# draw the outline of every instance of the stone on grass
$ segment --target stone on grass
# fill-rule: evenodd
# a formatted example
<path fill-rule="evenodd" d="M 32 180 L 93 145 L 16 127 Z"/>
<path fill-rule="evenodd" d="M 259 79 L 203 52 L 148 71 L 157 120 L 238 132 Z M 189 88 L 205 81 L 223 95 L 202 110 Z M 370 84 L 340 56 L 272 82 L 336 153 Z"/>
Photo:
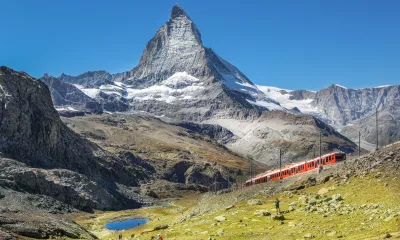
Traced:
<path fill-rule="evenodd" d="M 339 201 L 343 200 L 342 196 L 340 195 L 342 194 L 334 194 L 336 195 L 332 195 L 332 201 Z"/>
<path fill-rule="evenodd" d="M 384 237 L 384 239 L 391 238 L 392 237 L 388 232 Z"/>
<path fill-rule="evenodd" d="M 335 231 L 329 231 L 331 232 L 327 233 L 327 236 L 332 237 L 336 235 L 338 233 Z"/>
<path fill-rule="evenodd" d="M 170 226 L 166 225 L 157 225 L 159 226 L 154 227 L 154 231 L 165 229 L 166 229 Z"/>
<path fill-rule="evenodd" d="M 310 233 L 308 233 L 304 235 L 304 238 L 311 239 L 315 237 Z"/>
<path fill-rule="evenodd" d="M 221 215 L 222 216 L 219 216 L 215 217 L 215 220 L 219 222 L 222 222 L 226 220 L 226 217 Z"/>
<path fill-rule="evenodd" d="M 264 202 L 262 200 L 258 199 L 252 199 L 248 200 L 247 204 L 250 205 L 262 205 Z"/>
<path fill-rule="evenodd" d="M 281 220 L 279 221 L 285 220 L 285 218 L 283 214 L 279 214 L 281 215 L 273 215 L 272 218 L 274 220 Z"/>
<path fill-rule="evenodd" d="M 329 189 L 327 188 L 323 188 L 319 189 L 318 193 L 319 195 L 323 195 L 329 192 Z"/>
<path fill-rule="evenodd" d="M 225 210 L 229 210 L 235 207 L 234 205 L 231 205 L 227 207 L 226 206 Z"/>
<path fill-rule="evenodd" d="M 270 213 L 266 210 L 256 210 L 254 213 L 255 216 L 269 216 L 272 214 Z"/>

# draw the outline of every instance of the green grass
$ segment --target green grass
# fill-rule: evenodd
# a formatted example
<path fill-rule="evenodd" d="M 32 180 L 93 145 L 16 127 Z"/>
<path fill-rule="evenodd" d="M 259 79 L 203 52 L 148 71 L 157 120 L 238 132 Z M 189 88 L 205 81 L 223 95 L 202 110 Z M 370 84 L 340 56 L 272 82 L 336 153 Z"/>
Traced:
<path fill-rule="evenodd" d="M 395 217 L 389 221 L 385 221 L 385 217 L 369 220 L 371 214 L 365 214 L 365 209 L 360 209 L 360 205 L 376 203 L 382 205 L 381 210 L 394 209 L 400 213 L 400 184 L 397 178 L 375 178 L 372 174 L 362 178 L 351 178 L 348 184 L 338 185 L 334 182 L 330 181 L 324 184 L 299 191 L 290 198 L 285 194 L 279 194 L 269 197 L 261 195 L 257 197 L 265 201 L 264 205 L 248 206 L 246 202 L 240 202 L 233 208 L 227 211 L 223 209 L 213 213 L 205 214 L 181 223 L 171 224 L 178 220 L 184 211 L 194 206 L 196 202 L 195 197 L 180 200 L 168 207 L 158 207 L 141 209 L 129 211 L 99 213 L 93 218 L 88 217 L 76 221 L 104 240 L 112 236 L 117 236 L 119 233 L 111 233 L 103 228 L 105 222 L 115 218 L 121 218 L 133 216 L 145 216 L 152 220 L 149 224 L 144 225 L 134 230 L 139 239 L 149 239 L 157 232 L 143 233 L 163 223 L 171 226 L 167 229 L 159 231 L 169 239 L 207 239 L 212 236 L 219 240 L 228 239 L 301 239 L 307 233 L 311 233 L 317 239 L 336 239 L 339 235 L 344 239 L 370 239 L 379 238 L 386 233 L 390 233 L 394 236 L 400 232 L 400 216 Z M 339 193 L 344 197 L 343 203 L 353 206 L 356 210 L 348 215 L 340 215 L 336 213 L 326 216 L 314 213 L 307 214 L 297 206 L 295 211 L 285 214 L 286 219 L 281 226 L 280 221 L 275 221 L 266 216 L 258 217 L 254 216 L 254 211 L 261 209 L 274 213 L 274 200 L 277 196 L 281 201 L 281 210 L 287 210 L 291 202 L 297 201 L 301 194 L 316 194 L 322 187 L 334 189 L 325 194 L 329 196 Z M 218 224 L 213 218 L 220 215 L 226 216 L 227 220 Z M 328 238 L 327 234 L 332 231 L 336 232 L 335 236 Z M 129 236 L 132 231 L 126 231 L 122 235 Z M 225 230 L 219 237 L 217 233 L 221 229 Z"/>

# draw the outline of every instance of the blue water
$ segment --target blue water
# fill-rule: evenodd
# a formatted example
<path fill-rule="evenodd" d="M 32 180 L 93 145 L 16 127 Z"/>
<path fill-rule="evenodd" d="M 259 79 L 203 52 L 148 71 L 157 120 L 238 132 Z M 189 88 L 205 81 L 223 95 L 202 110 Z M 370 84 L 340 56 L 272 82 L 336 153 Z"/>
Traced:
<path fill-rule="evenodd" d="M 133 228 L 143 224 L 147 223 L 147 219 L 127 219 L 129 220 L 110 222 L 105 224 L 105 227 L 110 230 L 125 230 Z"/>

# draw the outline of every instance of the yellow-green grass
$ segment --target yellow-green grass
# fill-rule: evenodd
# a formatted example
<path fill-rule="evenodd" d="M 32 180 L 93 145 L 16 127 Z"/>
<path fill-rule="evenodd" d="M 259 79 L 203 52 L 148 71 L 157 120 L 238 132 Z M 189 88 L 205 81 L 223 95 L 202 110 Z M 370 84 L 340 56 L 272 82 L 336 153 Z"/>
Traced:
<path fill-rule="evenodd" d="M 302 190 L 292 196 L 282 193 L 272 196 L 257 196 L 265 202 L 263 205 L 250 206 L 244 201 L 237 204 L 230 210 L 222 209 L 216 212 L 202 215 L 180 223 L 176 223 L 184 211 L 195 205 L 196 197 L 192 197 L 180 200 L 167 207 L 152 207 L 130 211 L 97 213 L 93 219 L 91 215 L 76 220 L 103 240 L 119 234 L 104 230 L 104 223 L 112 219 L 136 216 L 147 216 L 151 222 L 136 229 L 122 233 L 127 237 L 134 231 L 138 239 L 148 239 L 159 232 L 145 233 L 157 225 L 166 224 L 170 225 L 169 229 L 158 231 L 167 239 L 207 239 L 212 236 L 219 240 L 228 239 L 302 239 L 306 233 L 310 233 L 317 239 L 335 239 L 339 237 L 343 239 L 380 239 L 383 235 L 390 233 L 394 236 L 398 236 L 400 231 L 400 216 L 395 217 L 388 221 L 377 218 L 370 220 L 370 214 L 365 214 L 365 210 L 360 208 L 361 205 L 376 203 L 382 205 L 381 210 L 394 209 L 399 212 L 400 200 L 400 180 L 393 177 L 387 178 L 375 178 L 373 174 L 360 178 L 352 178 L 345 184 L 341 185 L 332 181 Z M 275 213 L 274 204 L 275 197 L 281 200 L 281 210 L 287 210 L 290 203 L 295 201 L 299 203 L 298 199 L 301 194 L 316 194 L 320 188 L 327 188 L 332 189 L 326 195 L 341 194 L 344 199 L 342 204 L 348 204 L 356 208 L 351 214 L 340 215 L 336 213 L 325 215 L 313 212 L 308 214 L 302 210 L 304 206 L 297 206 L 295 211 L 285 214 L 286 219 L 282 222 L 274 220 L 267 216 L 258 217 L 253 215 L 256 210 L 267 210 L 271 213 Z M 222 214 L 228 219 L 218 224 L 214 218 Z M 217 231 L 224 229 L 223 233 L 218 236 Z M 333 236 L 327 236 L 333 231 L 337 233 Z"/>
<path fill-rule="evenodd" d="M 134 233 L 136 235 L 140 235 L 141 233 L 151 231 L 147 235 L 156 235 L 158 231 L 152 231 L 156 226 L 165 225 L 165 224 L 169 225 L 172 223 L 177 221 L 181 217 L 183 212 L 194 206 L 197 202 L 199 195 L 190 195 L 178 200 L 164 206 L 158 206 L 146 207 L 138 209 L 119 211 L 109 211 L 105 212 L 99 211 L 93 214 L 86 214 L 75 217 L 74 221 L 101 239 L 116 239 L 121 232 L 125 239 L 129 237 Z M 131 219 L 133 218 L 147 218 L 149 222 L 133 229 L 124 231 L 110 231 L 105 228 L 106 223 L 118 220 Z"/>

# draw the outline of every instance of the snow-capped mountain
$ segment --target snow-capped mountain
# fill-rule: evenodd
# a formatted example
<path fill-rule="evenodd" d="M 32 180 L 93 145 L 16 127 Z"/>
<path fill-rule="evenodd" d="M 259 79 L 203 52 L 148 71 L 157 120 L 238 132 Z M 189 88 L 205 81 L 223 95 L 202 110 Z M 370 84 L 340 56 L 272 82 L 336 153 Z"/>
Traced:
<path fill-rule="evenodd" d="M 380 144 L 383 145 L 400 140 L 400 133 L 399 129 L 400 121 L 400 91 L 400 86 L 381 86 L 373 88 L 353 89 L 348 88 L 335 84 L 334 84 L 317 92 L 304 90 L 292 90 L 280 89 L 275 87 L 259 86 L 257 87 L 267 95 L 267 96 L 279 102 L 281 106 L 290 109 L 296 108 L 303 113 L 310 114 L 323 120 L 330 124 L 350 138 L 354 139 L 358 138 L 358 132 L 361 132 L 362 139 L 368 142 L 375 144 L 376 138 L 375 115 L 376 107 L 378 111 L 378 118 L 380 128 L 379 133 L 381 139 Z"/>
<path fill-rule="evenodd" d="M 177 4 L 171 11 L 171 18 L 162 26 L 148 43 L 137 67 L 128 72 L 112 75 L 103 71 L 90 72 L 74 77 L 63 74 L 59 79 L 65 82 L 73 84 L 90 97 L 94 99 L 101 99 L 101 95 L 112 96 L 124 102 L 129 102 L 132 109 L 148 111 L 153 102 L 165 105 L 162 109 L 169 108 L 174 104 L 174 111 L 170 112 L 175 116 L 176 110 L 190 109 L 185 114 L 195 111 L 193 107 L 202 106 L 201 113 L 197 112 L 195 115 L 205 115 L 202 113 L 211 111 L 211 105 L 221 103 L 219 99 L 223 98 L 226 104 L 229 100 L 231 105 L 236 105 L 240 108 L 253 109 L 277 109 L 284 110 L 277 102 L 269 98 L 252 83 L 242 72 L 219 56 L 211 49 L 204 46 L 201 39 L 201 34 L 192 20 Z M 153 111 L 157 110 L 151 107 Z"/>
<path fill-rule="evenodd" d="M 104 110 L 109 111 L 143 112 L 162 117 L 165 121 L 180 122 L 193 122 L 197 124 L 207 124 L 218 125 L 235 135 L 235 141 L 227 141 L 226 146 L 237 153 L 248 155 L 271 166 L 275 164 L 277 148 L 285 148 L 284 162 L 295 161 L 301 158 L 308 158 L 321 130 L 324 135 L 323 151 L 330 151 L 338 149 L 352 152 L 355 145 L 332 128 L 323 122 L 309 115 L 296 114 L 305 109 L 300 110 L 285 102 L 280 101 L 277 96 L 261 90 L 246 77 L 241 71 L 218 55 L 211 49 L 204 46 L 201 39 L 201 35 L 193 21 L 177 4 L 172 10 L 170 19 L 162 26 L 148 43 L 137 66 L 130 71 L 112 75 L 103 71 L 89 72 L 75 77 L 63 75 L 58 79 L 72 84 L 83 92 L 89 97 L 96 100 L 104 107 L 111 101 L 114 105 L 119 103 L 128 108 L 109 108 Z M 304 106 L 308 105 L 308 100 L 304 100 Z"/>

